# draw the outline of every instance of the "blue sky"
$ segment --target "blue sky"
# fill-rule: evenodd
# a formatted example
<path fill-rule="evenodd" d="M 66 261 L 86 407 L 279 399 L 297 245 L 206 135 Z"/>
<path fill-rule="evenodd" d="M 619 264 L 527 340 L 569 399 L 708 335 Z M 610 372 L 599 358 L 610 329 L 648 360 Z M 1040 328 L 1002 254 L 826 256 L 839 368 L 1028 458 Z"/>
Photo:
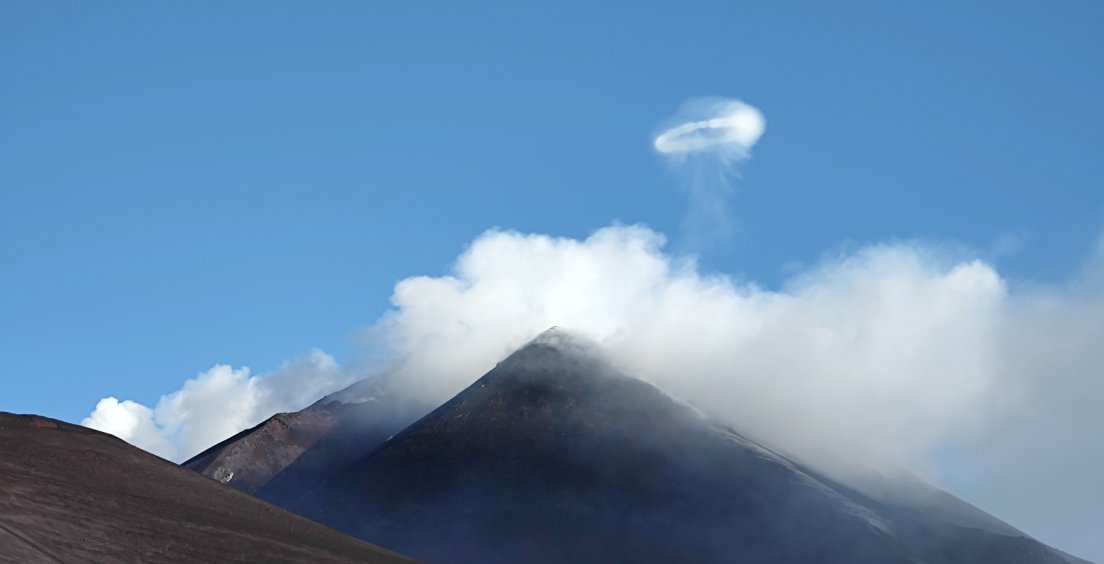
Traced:
<path fill-rule="evenodd" d="M 1016 284 L 1061 283 L 1077 275 L 1104 228 L 1104 133 L 1102 5 L 1094 2 L 733 3 L 532 4 L 375 2 L 371 3 L 71 3 L 6 3 L 0 22 L 0 353 L 6 361 L 0 409 L 80 421 L 105 394 L 149 404 L 218 362 L 266 371 L 317 346 L 340 359 L 348 355 L 350 334 L 386 312 L 395 281 L 416 274 L 441 275 L 473 239 L 491 226 L 579 238 L 613 222 L 643 223 L 668 236 L 671 250 L 699 253 L 702 268 L 773 286 L 827 254 L 875 242 L 911 239 L 968 247 Z M 650 146 L 658 125 L 686 99 L 704 95 L 735 96 L 762 109 L 769 123 L 731 199 L 732 236 L 705 248 L 693 248 L 683 235 L 687 203 L 675 176 Z"/>

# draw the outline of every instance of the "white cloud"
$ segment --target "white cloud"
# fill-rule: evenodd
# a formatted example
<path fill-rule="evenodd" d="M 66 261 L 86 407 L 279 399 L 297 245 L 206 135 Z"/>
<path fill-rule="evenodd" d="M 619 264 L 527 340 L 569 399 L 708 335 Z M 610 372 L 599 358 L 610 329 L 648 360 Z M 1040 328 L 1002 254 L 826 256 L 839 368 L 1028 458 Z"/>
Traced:
<path fill-rule="evenodd" d="M 479 236 L 458 259 L 450 276 L 409 278 L 396 285 L 392 311 L 373 327 L 370 334 L 387 339 L 409 390 L 443 402 L 536 334 L 555 324 L 599 340 L 618 364 L 761 438 L 838 471 L 887 461 L 903 463 L 934 478 L 1017 526 L 1075 550 L 1068 531 L 1083 531 L 1085 551 L 1092 547 L 1092 532 L 1104 525 L 1104 491 L 1094 486 L 1104 469 L 1104 420 L 1100 406 L 1104 387 L 1104 260 L 1095 256 L 1084 276 L 1069 284 L 1045 288 L 1006 281 L 992 265 L 955 251 L 908 242 L 868 246 L 797 273 L 778 289 L 768 289 L 727 276 L 702 274 L 691 260 L 663 252 L 663 236 L 639 226 L 613 226 L 582 240 L 498 231 Z"/>
<path fill-rule="evenodd" d="M 181 389 L 162 397 L 153 409 L 129 400 L 121 402 L 112 397 L 100 401 L 91 415 L 81 423 L 85 426 L 113 434 L 157 455 L 177 461 L 185 460 L 214 444 L 279 412 L 298 410 L 326 394 L 350 382 L 350 377 L 333 358 L 321 351 L 315 350 L 308 355 L 289 362 L 270 373 L 252 376 L 248 367 L 236 369 L 226 365 L 217 365 L 185 382 Z"/>
<path fill-rule="evenodd" d="M 1099 487 L 1099 476 L 1104 475 L 1104 309 L 1104 253 L 1098 252 L 1078 279 L 1064 285 L 1024 286 L 1011 294 L 1001 314 L 998 331 L 1001 348 L 996 360 L 1000 386 L 991 392 L 985 420 L 972 433 L 948 444 L 939 454 L 943 482 L 950 489 L 1029 532 L 1081 556 L 1100 558 L 1099 530 L 1104 530 L 1104 489 Z"/>
<path fill-rule="evenodd" d="M 584 334 L 602 343 L 618 364 L 763 439 L 829 465 L 900 460 L 922 470 L 935 469 L 952 490 L 1047 540 L 1047 531 L 1104 525 L 1104 490 L 1093 486 L 1104 468 L 1100 398 L 1104 396 L 1104 260 L 1096 258 L 1080 279 L 1064 286 L 1032 287 L 1005 280 L 991 265 L 962 254 L 909 242 L 876 245 L 831 258 L 796 274 L 776 290 L 700 271 L 692 259 L 665 253 L 663 236 L 640 226 L 611 226 L 583 240 L 493 230 L 477 238 L 457 260 L 450 275 L 411 277 L 395 285 L 392 310 L 367 330 L 366 337 L 406 391 L 426 402 L 444 402 L 534 336 L 554 324 Z M 164 456 L 182 459 L 279 411 L 298 409 L 346 383 L 352 375 L 318 350 L 269 374 L 251 376 L 248 370 L 216 366 L 160 400 L 155 408 L 104 398 L 84 424 L 107 431 Z"/>
<path fill-rule="evenodd" d="M 106 397 L 99 401 L 90 416 L 82 421 L 82 425 L 114 435 L 138 447 L 165 458 L 170 458 L 175 450 L 154 421 L 153 411 L 144 405 L 128 400 L 120 401 L 113 397 Z"/>
<path fill-rule="evenodd" d="M 580 331 L 603 343 L 622 366 L 774 442 L 808 454 L 846 447 L 869 458 L 889 453 L 911 456 L 929 449 L 958 426 L 968 422 L 994 382 L 995 316 L 1006 297 L 1005 283 L 989 265 L 973 260 L 954 261 L 912 244 L 877 246 L 826 263 L 791 280 L 782 290 L 770 291 L 723 276 L 705 276 L 691 262 L 664 254 L 662 236 L 643 227 L 617 226 L 600 230 L 584 241 L 493 231 L 481 237 L 458 259 L 453 276 L 411 278 L 398 283 L 393 299 L 395 309 L 375 328 L 388 336 L 410 386 L 441 401 L 460 390 L 514 348 L 553 324 Z"/>

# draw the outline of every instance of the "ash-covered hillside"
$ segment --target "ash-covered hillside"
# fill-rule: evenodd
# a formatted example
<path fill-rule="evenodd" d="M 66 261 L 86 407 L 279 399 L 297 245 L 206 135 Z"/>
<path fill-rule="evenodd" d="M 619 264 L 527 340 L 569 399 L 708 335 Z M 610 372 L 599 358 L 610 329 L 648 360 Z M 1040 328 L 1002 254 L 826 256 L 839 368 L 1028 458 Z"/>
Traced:
<path fill-rule="evenodd" d="M 412 560 L 327 528 L 177 466 L 104 433 L 42 417 L 0 413 L 0 562 L 20 563 L 190 563 L 201 562 L 398 563 Z"/>

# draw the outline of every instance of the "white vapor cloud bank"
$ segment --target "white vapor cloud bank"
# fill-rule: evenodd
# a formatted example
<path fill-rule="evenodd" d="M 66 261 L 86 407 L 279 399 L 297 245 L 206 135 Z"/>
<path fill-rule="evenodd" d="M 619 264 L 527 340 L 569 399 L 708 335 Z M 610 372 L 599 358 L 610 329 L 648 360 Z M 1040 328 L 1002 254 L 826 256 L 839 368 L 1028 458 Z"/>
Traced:
<path fill-rule="evenodd" d="M 927 451 L 961 426 L 973 423 L 998 379 L 999 321 L 1009 298 L 1005 282 L 992 267 L 976 260 L 956 261 L 914 244 L 873 246 L 829 261 L 790 280 L 781 290 L 769 290 L 724 276 L 700 274 L 693 262 L 663 253 L 664 237 L 640 226 L 616 226 L 602 229 L 583 241 L 497 231 L 483 235 L 458 259 L 453 276 L 411 278 L 398 283 L 393 298 L 395 309 L 377 324 L 403 362 L 400 369 L 408 385 L 440 402 L 463 388 L 515 348 L 552 324 L 576 330 L 602 343 L 620 366 L 736 424 L 741 429 L 809 457 L 843 450 L 866 459 L 887 454 L 910 457 Z"/>
<path fill-rule="evenodd" d="M 877 245 L 829 258 L 772 290 L 725 275 L 703 275 L 692 259 L 666 253 L 663 236 L 645 227 L 614 225 L 581 240 L 494 230 L 479 236 L 457 260 L 450 275 L 409 277 L 395 285 L 391 309 L 364 333 L 400 388 L 430 406 L 450 398 L 541 331 L 556 325 L 595 339 L 625 369 L 775 445 L 810 458 L 827 459 L 840 451 L 856 461 L 926 461 L 935 450 L 982 436 L 993 446 L 993 432 L 1017 425 L 1048 430 L 1072 445 L 1089 434 L 1099 442 L 1100 420 L 1092 406 L 1103 396 L 1104 324 L 1104 258 L 1096 258 L 1081 279 L 1063 287 L 1014 289 L 989 263 L 911 241 Z M 354 380 L 354 372 L 318 350 L 266 374 L 251 375 L 249 369 L 219 365 L 185 382 L 181 389 L 162 397 L 153 408 L 111 397 L 102 399 L 84 424 L 113 434 L 164 457 L 181 460 L 277 412 L 299 409 Z M 1022 428 L 1014 437 L 1018 442 L 1031 435 Z"/>
<path fill-rule="evenodd" d="M 459 256 L 449 275 L 410 277 L 395 285 L 391 310 L 365 331 L 365 339 L 400 389 L 426 405 L 437 405 L 469 385 L 507 355 L 552 325 L 596 339 L 619 366 L 727 421 L 746 433 L 836 471 L 882 463 L 904 463 L 931 476 L 933 469 L 951 490 L 1047 540 L 1082 530 L 1086 540 L 1104 524 L 1104 490 L 1096 486 L 1104 467 L 1104 417 L 1100 409 L 1104 380 L 1104 252 L 1093 258 L 1079 278 L 1061 286 L 1025 286 L 1006 279 L 990 264 L 958 252 L 907 241 L 877 245 L 826 258 L 772 290 L 728 276 L 701 273 L 692 259 L 666 253 L 663 236 L 645 227 L 614 225 L 581 240 L 494 230 L 481 235 Z M 277 412 L 301 408 L 352 381 L 354 372 L 318 350 L 264 375 L 219 365 L 195 377 L 151 407 L 112 398 L 103 398 L 83 424 L 112 433 L 168 459 L 183 460 Z"/>
<path fill-rule="evenodd" d="M 665 157 L 678 176 L 690 204 L 684 227 L 687 236 L 694 246 L 701 246 L 713 239 L 726 236 L 729 232 L 727 201 L 734 189 L 733 182 L 737 165 L 750 157 L 750 151 L 765 131 L 766 120 L 758 109 L 739 100 L 720 98 L 698 98 L 687 101 L 677 114 L 668 121 L 672 124 L 656 136 L 653 143 L 656 150 Z"/>
<path fill-rule="evenodd" d="M 1104 522 L 1104 489 L 1097 486 L 1104 469 L 1104 345 L 1104 252 L 1090 259 L 1084 272 L 1070 283 L 1045 288 L 1005 279 L 994 266 L 960 251 L 912 242 L 884 243 L 829 257 L 772 290 L 728 276 L 702 273 L 692 260 L 665 252 L 663 236 L 644 227 L 614 225 L 581 240 L 493 230 L 477 238 L 457 260 L 449 276 L 407 278 L 395 286 L 392 310 L 369 330 L 375 341 L 386 340 L 406 389 L 432 402 L 443 401 L 474 381 L 498 361 L 548 327 L 559 326 L 596 339 L 619 366 L 729 422 L 738 429 L 844 478 L 903 464 L 1045 540 L 1088 555 Z"/>
<path fill-rule="evenodd" d="M 327 393 L 350 383 L 350 375 L 331 357 L 318 349 L 305 356 L 286 363 L 275 371 L 259 375 L 251 375 L 248 367 L 236 369 L 226 365 L 217 365 L 185 382 L 181 389 L 162 397 L 153 409 L 130 400 L 120 401 L 112 396 L 100 400 L 91 414 L 82 421 L 82 425 L 112 434 L 161 457 L 177 461 L 185 460 L 218 442 L 246 428 L 254 426 L 275 413 L 300 409 Z"/>

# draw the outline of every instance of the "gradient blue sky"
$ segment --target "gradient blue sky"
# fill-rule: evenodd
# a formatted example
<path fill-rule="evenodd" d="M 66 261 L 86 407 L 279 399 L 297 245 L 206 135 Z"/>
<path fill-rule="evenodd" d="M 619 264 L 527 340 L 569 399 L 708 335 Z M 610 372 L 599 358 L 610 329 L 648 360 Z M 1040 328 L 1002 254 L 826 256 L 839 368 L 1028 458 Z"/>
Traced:
<path fill-rule="evenodd" d="M 875 241 L 912 238 L 971 246 L 1017 281 L 1064 281 L 1075 274 L 1104 228 L 1103 3 L 1093 2 L 640 3 L 549 3 L 510 7 L 484 2 L 289 3 L 285 2 L 100 3 L 8 2 L 0 10 L 0 350 L 5 362 L 0 409 L 78 421 L 106 394 L 149 403 L 217 362 L 265 371 L 316 346 L 343 358 L 351 331 L 373 322 L 386 308 L 394 281 L 413 274 L 441 274 L 472 238 L 492 226 L 579 237 L 615 220 L 644 223 L 668 235 L 678 250 L 686 204 L 672 175 L 650 146 L 656 126 L 690 96 L 735 96 L 761 108 L 769 123 L 732 201 L 733 237 L 700 251 L 704 268 L 777 285 L 796 264 L 815 262 L 823 253 Z"/>

